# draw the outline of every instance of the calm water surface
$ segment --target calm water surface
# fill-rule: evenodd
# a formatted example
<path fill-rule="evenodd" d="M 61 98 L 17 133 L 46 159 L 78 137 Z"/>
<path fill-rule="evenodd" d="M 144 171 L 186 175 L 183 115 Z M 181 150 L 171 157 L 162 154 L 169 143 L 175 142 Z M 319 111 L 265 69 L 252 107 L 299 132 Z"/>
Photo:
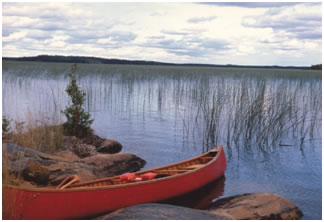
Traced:
<path fill-rule="evenodd" d="M 123 151 L 136 154 L 147 161 L 146 169 L 172 163 L 190 158 L 221 144 L 224 145 L 228 163 L 225 175 L 222 197 L 249 192 L 270 192 L 279 194 L 294 202 L 305 214 L 304 219 L 322 219 L 322 213 L 322 122 L 321 73 L 316 71 L 245 69 L 228 69 L 191 67 L 92 65 L 79 64 L 77 72 L 80 84 L 87 94 L 86 108 L 95 119 L 93 127 L 98 135 L 117 140 L 123 144 Z M 39 117 L 43 115 L 53 118 L 54 114 L 63 121 L 60 111 L 69 103 L 64 91 L 68 81 L 66 76 L 70 69 L 70 64 L 3 62 L 3 114 L 15 120 L 27 120 L 29 111 Z"/>

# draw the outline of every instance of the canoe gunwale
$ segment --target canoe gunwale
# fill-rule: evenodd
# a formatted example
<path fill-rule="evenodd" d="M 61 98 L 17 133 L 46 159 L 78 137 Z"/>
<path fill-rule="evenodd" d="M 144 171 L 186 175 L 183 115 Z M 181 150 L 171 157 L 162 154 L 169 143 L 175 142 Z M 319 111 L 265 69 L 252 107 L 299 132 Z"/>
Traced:
<path fill-rule="evenodd" d="M 114 189 L 119 189 L 124 187 L 139 186 L 145 184 L 156 183 L 162 181 L 171 179 L 185 176 L 194 173 L 207 167 L 217 160 L 220 155 L 224 151 L 222 146 L 213 149 L 207 152 L 195 157 L 183 161 L 160 167 L 156 168 L 149 169 L 141 171 L 135 172 L 135 174 L 139 174 L 156 171 L 162 170 L 168 167 L 179 165 L 183 163 L 189 162 L 207 155 L 212 152 L 217 152 L 217 154 L 208 162 L 204 164 L 200 167 L 192 169 L 182 173 L 165 177 L 155 179 L 151 180 L 141 181 L 137 181 L 132 183 L 120 184 L 108 185 L 93 187 L 73 187 L 61 190 L 53 188 L 40 188 L 26 187 L 10 185 L 3 185 L 3 189 L 7 188 L 8 189 L 22 190 L 28 192 L 51 192 L 55 193 L 76 192 L 89 192 L 97 190 Z M 108 177 L 91 181 L 83 182 L 85 186 L 88 182 L 90 184 L 99 182 L 103 182 L 108 180 L 115 179 L 119 178 L 119 174 L 118 176 Z"/>

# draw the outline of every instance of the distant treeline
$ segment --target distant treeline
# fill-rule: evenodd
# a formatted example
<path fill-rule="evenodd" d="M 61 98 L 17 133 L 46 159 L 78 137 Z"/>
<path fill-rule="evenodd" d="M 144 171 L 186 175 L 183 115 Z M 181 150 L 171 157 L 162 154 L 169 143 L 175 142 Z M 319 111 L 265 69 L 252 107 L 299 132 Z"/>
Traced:
<path fill-rule="evenodd" d="M 229 64 L 225 65 L 203 64 L 186 63 L 184 64 L 168 63 L 152 61 L 138 60 L 109 59 L 96 57 L 72 56 L 48 55 L 38 55 L 40 56 L 28 57 L 3 57 L 2 60 L 13 61 L 20 61 L 43 62 L 47 62 L 70 63 L 77 63 L 100 64 L 117 64 L 140 65 L 157 65 L 180 66 L 193 66 L 214 67 L 218 67 L 241 68 L 272 68 L 277 69 L 275 68 L 286 69 L 318 69 L 318 66 L 320 66 L 320 70 L 322 65 L 314 65 L 310 67 L 304 66 L 297 66 L 299 67 L 293 66 L 254 66 L 246 65 L 248 66 L 239 65 L 235 65 Z"/>
<path fill-rule="evenodd" d="M 318 65 L 313 65 L 312 64 L 311 69 L 316 70 L 322 70 L 322 64 L 316 64 Z"/>
<path fill-rule="evenodd" d="M 11 57 L 5 57 L 2 59 L 6 60 L 13 61 L 23 61 L 44 62 L 49 62 L 70 63 L 79 63 L 98 64 L 128 64 L 149 65 L 171 65 L 171 63 L 165 63 L 149 61 L 136 61 L 117 59 L 108 59 L 96 57 L 71 56 L 49 55 L 37 55 L 39 56 L 31 57 L 19 57 L 15 58 Z"/>

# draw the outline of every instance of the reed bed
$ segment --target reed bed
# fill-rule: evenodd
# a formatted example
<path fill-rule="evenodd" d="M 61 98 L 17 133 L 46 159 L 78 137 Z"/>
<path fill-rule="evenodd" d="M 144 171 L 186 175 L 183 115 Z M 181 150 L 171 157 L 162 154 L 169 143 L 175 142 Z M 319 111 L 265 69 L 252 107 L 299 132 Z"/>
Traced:
<path fill-rule="evenodd" d="M 321 75 L 320 71 L 261 69 L 217 68 L 205 67 L 181 67 L 117 65 L 79 64 L 77 73 L 81 86 L 87 94 L 87 101 L 86 108 L 96 120 L 96 112 L 104 111 L 108 114 L 124 116 L 130 118 L 141 116 L 143 121 L 153 113 L 159 113 L 160 119 L 164 118 L 174 122 L 174 130 L 181 129 L 184 140 L 196 141 L 198 145 L 202 147 L 203 152 L 221 144 L 227 144 L 229 154 L 254 149 L 266 153 L 287 145 L 298 146 L 302 151 L 306 141 L 307 142 L 321 138 Z M 45 78 L 48 84 L 55 83 L 55 91 L 48 90 L 47 96 L 39 100 L 52 101 L 52 94 L 56 94 L 57 103 L 64 107 L 67 99 L 59 93 L 63 89 L 67 82 L 65 75 L 68 71 L 71 64 L 31 63 L 4 62 L 4 84 L 3 91 L 6 95 L 6 82 L 21 88 L 25 87 L 20 79 L 30 79 L 33 88 L 37 87 L 35 82 Z"/>

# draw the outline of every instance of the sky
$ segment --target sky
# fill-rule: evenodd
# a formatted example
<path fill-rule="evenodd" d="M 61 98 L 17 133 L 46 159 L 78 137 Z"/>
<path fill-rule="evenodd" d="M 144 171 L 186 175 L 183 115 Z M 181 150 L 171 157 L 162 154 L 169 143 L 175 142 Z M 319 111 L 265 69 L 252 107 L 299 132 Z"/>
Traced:
<path fill-rule="evenodd" d="M 51 2 L 43 3 L 3 2 L 2 7 L 2 57 L 36 56 L 41 54 L 56 55 L 92 56 L 96 57 L 154 61 L 178 63 L 199 63 L 216 64 L 306 66 L 322 63 L 322 2 L 309 3 L 277 2 L 212 2 L 204 3 L 176 2 L 172 3 L 156 2 L 132 3 L 105 2 L 97 3 L 84 2 L 78 3 Z"/>

